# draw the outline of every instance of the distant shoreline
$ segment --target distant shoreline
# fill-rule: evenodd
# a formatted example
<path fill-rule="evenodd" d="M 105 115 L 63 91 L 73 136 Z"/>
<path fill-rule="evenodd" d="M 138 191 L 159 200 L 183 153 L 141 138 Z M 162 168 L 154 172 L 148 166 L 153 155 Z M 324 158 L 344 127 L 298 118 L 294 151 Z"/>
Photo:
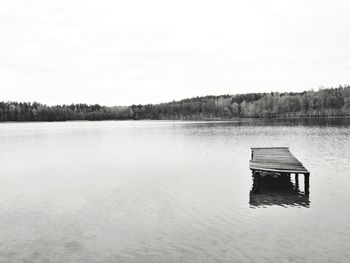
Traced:
<path fill-rule="evenodd" d="M 188 119 L 184 120 L 178 119 L 141 119 L 135 120 L 131 119 L 119 120 L 61 120 L 55 121 L 57 120 L 51 121 L 1 121 L 0 124 L 6 124 L 27 123 L 62 123 L 67 122 L 65 123 L 72 122 L 70 123 L 79 122 L 141 122 L 145 121 L 174 122 L 199 122 L 197 123 L 204 122 L 240 122 L 245 120 L 248 121 L 252 121 L 257 120 L 255 121 L 270 120 L 306 120 L 317 119 L 321 120 L 322 119 L 326 120 L 335 119 L 350 119 L 349 115 L 345 116 L 327 116 L 321 117 L 323 116 L 309 117 L 268 117 L 264 118 L 264 117 L 259 118 L 247 117 L 228 119 L 201 119 L 203 120 L 195 119 L 194 120 Z"/>
<path fill-rule="evenodd" d="M 197 97 L 164 103 L 156 104 L 121 106 L 115 106 L 109 107 L 96 104 L 91 105 L 85 104 L 67 104 L 51 106 L 35 102 L 0 102 L 0 122 L 5 122 L 9 121 L 20 122 L 61 121 L 84 120 L 94 121 L 103 120 L 186 120 L 194 121 L 197 120 L 232 120 L 246 118 L 259 118 L 263 119 L 282 118 L 329 118 L 350 116 L 350 86 L 340 86 L 336 88 L 321 89 L 317 91 L 307 91 L 296 93 L 292 92 L 284 93 L 273 92 L 269 93 L 256 93 L 229 95 Z"/>

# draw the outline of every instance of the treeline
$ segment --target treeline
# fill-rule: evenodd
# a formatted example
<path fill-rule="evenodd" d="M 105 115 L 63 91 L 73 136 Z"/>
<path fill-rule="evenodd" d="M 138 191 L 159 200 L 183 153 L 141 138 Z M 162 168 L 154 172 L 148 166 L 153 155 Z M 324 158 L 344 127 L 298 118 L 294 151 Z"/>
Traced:
<path fill-rule="evenodd" d="M 256 93 L 233 95 L 211 96 L 199 97 L 166 103 L 156 104 L 107 107 L 98 105 L 77 104 L 49 106 L 35 102 L 34 103 L 0 102 L 0 121 L 56 121 L 79 120 L 127 120 L 131 119 L 135 120 L 150 119 L 193 120 L 242 118 L 246 117 L 253 118 L 292 117 L 317 117 L 340 116 L 350 115 L 350 86 L 340 86 L 336 88 L 321 89 L 317 91 L 310 91 L 299 93 Z"/>
<path fill-rule="evenodd" d="M 147 119 L 151 116 L 157 116 L 161 119 L 222 119 L 226 119 L 248 117 L 260 118 L 283 117 L 316 117 L 339 116 L 350 115 L 350 86 L 340 86 L 336 88 L 321 89 L 317 91 L 310 91 L 298 93 L 280 93 L 276 92 L 268 93 L 257 93 L 234 95 L 212 96 L 200 97 L 182 100 L 182 101 L 166 103 L 154 105 L 151 111 L 147 110 L 153 105 L 142 106 L 133 106 L 134 119 Z"/>
<path fill-rule="evenodd" d="M 0 121 L 57 121 L 80 120 L 121 120 L 130 119 L 130 107 L 125 106 L 107 107 L 96 104 L 95 105 L 79 104 L 63 105 L 49 106 L 35 102 L 34 103 L 0 102 Z"/>

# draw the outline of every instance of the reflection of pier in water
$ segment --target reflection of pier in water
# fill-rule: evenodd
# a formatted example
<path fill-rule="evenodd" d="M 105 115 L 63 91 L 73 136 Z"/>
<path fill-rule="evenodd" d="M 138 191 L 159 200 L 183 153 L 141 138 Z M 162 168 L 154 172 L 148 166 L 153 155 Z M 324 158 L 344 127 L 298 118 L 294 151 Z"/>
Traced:
<path fill-rule="evenodd" d="M 292 155 L 288 147 L 265 147 L 263 148 L 252 148 L 250 167 L 253 173 L 253 186 L 250 192 L 250 205 L 254 206 L 267 205 L 296 205 L 308 207 L 310 204 L 309 197 L 309 179 L 310 173 L 303 165 L 303 164 Z M 304 192 L 299 191 L 299 174 L 304 174 Z M 295 174 L 294 185 L 291 179 L 291 174 Z"/>
<path fill-rule="evenodd" d="M 300 190 L 298 180 L 294 180 L 294 184 L 292 181 L 290 175 L 282 175 L 275 173 L 262 173 L 259 178 L 259 182 L 257 182 L 257 177 L 253 178 L 253 185 L 249 197 L 249 204 L 252 206 L 268 206 L 272 205 L 289 206 L 298 206 L 309 207 L 310 205 L 309 196 Z M 259 188 L 257 188 L 257 183 L 259 183 Z"/>

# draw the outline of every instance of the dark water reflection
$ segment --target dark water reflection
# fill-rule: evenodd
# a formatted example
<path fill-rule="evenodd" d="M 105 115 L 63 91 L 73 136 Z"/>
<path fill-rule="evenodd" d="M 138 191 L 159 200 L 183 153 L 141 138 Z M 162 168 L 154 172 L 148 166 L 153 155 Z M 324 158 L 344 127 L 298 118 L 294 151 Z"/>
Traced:
<path fill-rule="evenodd" d="M 268 206 L 277 205 L 286 207 L 291 206 L 295 206 L 310 207 L 310 194 L 305 196 L 305 193 L 300 191 L 299 186 L 296 182 L 291 180 L 291 176 L 284 176 L 266 175 L 261 178 L 259 184 L 259 193 L 255 192 L 254 182 L 254 178 L 252 188 L 249 193 L 249 203 L 251 207 L 264 207 Z"/>

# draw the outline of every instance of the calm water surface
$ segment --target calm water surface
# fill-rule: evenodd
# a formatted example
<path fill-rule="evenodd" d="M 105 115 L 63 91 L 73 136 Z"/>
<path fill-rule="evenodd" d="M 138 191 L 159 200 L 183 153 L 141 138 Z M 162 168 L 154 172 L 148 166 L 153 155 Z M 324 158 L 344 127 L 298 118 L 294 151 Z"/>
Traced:
<path fill-rule="evenodd" d="M 306 262 L 349 262 L 350 251 L 350 121 L 343 119 L 331 120 L 283 120 L 265 121 L 243 120 L 239 122 L 168 122 L 164 121 L 112 122 L 20 123 L 0 123 L 0 262 Z M 311 172 L 309 198 L 303 196 L 302 179 L 300 193 L 292 191 L 294 178 L 283 183 L 270 177 L 260 195 L 251 194 L 252 180 L 249 168 L 250 148 L 261 146 L 289 146 L 293 154 L 297 156 Z"/>

